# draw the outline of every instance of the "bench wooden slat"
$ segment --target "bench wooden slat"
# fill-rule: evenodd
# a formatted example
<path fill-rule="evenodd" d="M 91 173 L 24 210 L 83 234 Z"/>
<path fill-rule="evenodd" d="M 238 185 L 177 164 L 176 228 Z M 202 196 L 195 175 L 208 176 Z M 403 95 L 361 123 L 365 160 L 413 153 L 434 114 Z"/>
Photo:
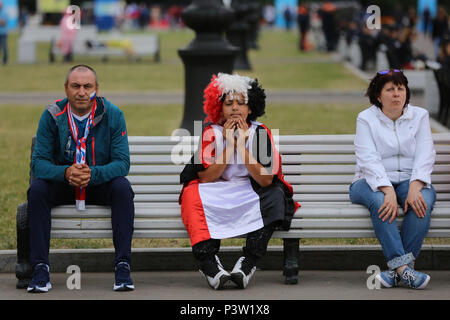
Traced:
<path fill-rule="evenodd" d="M 311 205 L 307 202 L 294 217 L 294 219 L 329 218 L 369 218 L 369 214 L 366 208 L 362 206 L 356 205 L 325 206 Z M 104 207 L 94 208 L 90 207 L 85 211 L 75 211 L 71 206 L 66 206 L 52 209 L 52 218 L 76 218 L 80 219 L 87 218 L 110 218 L 111 212 L 109 208 Z M 155 206 L 149 206 L 152 204 L 146 204 L 146 206 L 140 206 L 138 202 L 135 211 L 135 218 L 181 218 L 181 212 L 179 207 L 164 207 L 162 203 Z M 436 205 L 432 213 L 433 218 L 450 218 L 450 210 L 449 206 L 442 206 Z M 399 216 L 403 216 L 402 208 L 399 208 Z"/>
<path fill-rule="evenodd" d="M 328 164 L 332 163 L 337 164 L 355 164 L 357 158 L 353 155 L 332 155 L 334 154 L 311 155 L 307 154 L 303 155 L 291 155 L 282 155 L 282 162 L 284 165 L 295 164 Z M 151 165 L 155 164 L 166 165 L 172 164 L 172 156 L 168 154 L 169 155 L 131 155 L 130 159 L 131 165 Z M 436 154 L 436 164 L 446 164 L 450 163 L 450 155 L 444 154 Z M 187 164 L 190 160 L 192 155 L 188 154 L 183 156 L 182 162 Z"/>
<path fill-rule="evenodd" d="M 372 222 L 368 219 L 356 219 L 296 219 L 292 221 L 291 230 L 298 229 L 348 229 L 372 229 Z M 52 219 L 52 230 L 111 230 L 111 219 L 96 220 L 92 219 Z M 185 226 L 180 218 L 174 219 L 138 219 L 134 220 L 134 226 L 135 230 L 143 229 L 146 230 L 185 230 Z M 443 219 L 433 218 L 430 224 L 430 230 L 435 229 L 450 228 L 450 219 Z M 400 218 L 395 220 L 400 228 L 403 219 Z"/>
<path fill-rule="evenodd" d="M 275 231 L 272 238 L 375 238 L 375 233 L 370 230 L 341 230 L 292 230 L 288 232 L 284 231 Z M 112 238 L 112 230 L 102 230 L 98 231 L 90 230 L 51 230 L 51 238 L 75 239 L 80 238 Z M 133 238 L 188 238 L 187 232 L 182 230 L 136 230 L 133 235 Z M 427 235 L 428 238 L 439 238 L 450 237 L 450 231 L 447 229 L 435 229 L 429 231 Z"/>
<path fill-rule="evenodd" d="M 334 184 L 339 183 L 346 184 L 350 185 L 355 175 L 293 175 L 287 175 L 286 173 L 285 177 L 286 181 L 293 185 L 296 184 Z M 432 174 L 431 178 L 433 184 L 444 183 L 448 183 L 450 180 L 450 174 Z"/>
<path fill-rule="evenodd" d="M 323 144 L 324 142 L 336 144 L 353 144 L 354 138 L 354 134 L 324 135 L 275 135 L 274 133 L 273 138 L 281 143 L 288 144 Z M 172 143 L 175 144 L 181 141 L 190 141 L 197 142 L 199 138 L 198 136 L 180 137 L 182 136 L 128 136 L 129 144 L 168 144 Z M 446 144 L 450 144 L 450 137 L 448 133 L 434 133 L 433 136 L 434 143 Z"/>
<path fill-rule="evenodd" d="M 179 185 L 180 183 L 180 179 L 179 175 L 154 175 L 152 176 L 127 176 L 127 178 L 133 186 L 134 185 Z"/>
<path fill-rule="evenodd" d="M 373 226 L 371 220 L 367 218 L 365 219 L 324 219 L 301 219 L 293 220 L 292 223 L 291 229 L 306 229 L 310 228 L 315 229 L 315 228 L 322 229 L 336 229 L 341 228 L 345 229 L 350 228 L 369 229 L 373 229 Z M 430 224 L 430 229 L 450 228 L 450 219 L 442 219 L 432 218 Z M 403 218 L 397 218 L 396 221 L 400 228 Z"/>
<path fill-rule="evenodd" d="M 294 194 L 294 200 L 300 202 L 300 203 L 305 202 L 312 202 L 310 201 L 316 202 L 320 201 L 325 202 L 335 201 L 337 202 L 346 201 L 350 200 L 348 194 L 313 194 L 307 193 L 309 194 Z M 448 193 L 438 193 L 437 196 L 437 200 L 439 201 L 443 200 L 448 201 L 450 200 L 450 194 Z"/>
<path fill-rule="evenodd" d="M 130 163 L 133 165 L 154 165 L 152 164 L 170 165 L 173 163 L 172 160 L 172 156 L 170 155 L 131 155 L 130 158 Z M 183 163 L 187 163 L 191 160 L 191 155 L 185 155 L 183 159 Z"/>
<path fill-rule="evenodd" d="M 51 230 L 51 238 L 74 239 L 85 238 L 89 239 L 100 238 L 112 238 L 112 230 Z M 188 233 L 184 230 L 136 230 L 133 234 L 133 238 L 188 238 Z"/>
<path fill-rule="evenodd" d="M 325 230 L 290 230 L 289 232 L 283 231 L 278 231 L 274 232 L 273 237 L 278 238 L 376 238 L 374 230 L 362 230 L 346 229 L 347 230 L 340 229 L 336 230 L 328 229 Z M 427 235 L 428 238 L 446 238 L 450 237 L 450 230 L 446 229 L 430 229 Z"/>
<path fill-rule="evenodd" d="M 161 174 L 159 175 L 174 174 L 179 175 L 185 166 L 181 165 L 149 165 L 145 165 L 143 166 L 132 166 L 131 165 L 129 174 L 132 175 L 138 175 L 136 174 L 147 175 L 152 174 L 156 175 Z"/>
<path fill-rule="evenodd" d="M 304 202 L 336 202 L 349 201 L 349 197 L 348 194 L 316 194 L 307 193 L 303 194 L 294 194 L 293 199 L 301 203 Z M 135 194 L 135 202 L 175 202 L 179 200 L 179 195 L 175 194 L 160 194 L 156 195 L 146 194 Z M 450 201 L 450 193 L 437 193 L 437 201 L 445 200 L 443 201 Z"/>
<path fill-rule="evenodd" d="M 197 144 L 199 139 L 198 135 L 195 137 L 191 136 L 187 137 L 188 136 L 154 136 L 129 136 L 128 139 L 129 145 L 174 145 L 180 143 L 180 142 L 192 144 Z"/>
<path fill-rule="evenodd" d="M 298 194 L 311 193 L 328 195 L 335 194 L 344 194 L 348 196 L 349 184 L 338 185 L 334 185 L 330 184 L 325 185 L 302 184 L 304 185 L 293 185 L 294 194 Z M 179 195 L 182 188 L 182 185 L 134 185 L 133 189 L 136 194 L 175 194 Z M 446 184 L 435 184 L 434 186 L 437 193 L 446 193 L 450 192 L 450 185 Z"/>
<path fill-rule="evenodd" d="M 337 193 L 344 193 L 348 195 L 349 191 L 349 184 L 338 185 L 326 184 L 321 185 L 307 184 L 303 184 L 301 185 L 293 185 L 294 193 L 316 193 L 320 194 L 322 193 L 326 194 Z M 450 184 L 433 184 L 434 187 L 437 193 L 446 193 L 450 192 Z"/>
<path fill-rule="evenodd" d="M 356 157 L 353 155 L 342 155 L 326 154 L 316 155 L 304 154 L 302 155 L 282 155 L 282 163 L 285 164 L 331 164 L 329 163 L 338 164 L 356 164 Z M 435 164 L 450 164 L 450 155 L 446 154 L 436 154 Z"/>
<path fill-rule="evenodd" d="M 322 145 L 279 145 L 279 152 L 286 155 L 293 154 L 347 154 L 351 155 L 354 154 L 354 145 L 328 145 L 324 144 Z M 181 154 L 181 146 L 178 150 L 171 145 L 130 145 L 130 155 L 159 155 L 163 154 L 172 155 L 170 154 L 181 155 L 191 154 L 198 150 L 196 146 L 188 147 L 184 147 L 184 152 Z M 435 145 L 435 149 L 438 154 L 450 154 L 450 151 L 447 145 Z"/>
<path fill-rule="evenodd" d="M 283 165 L 283 173 L 287 175 L 291 174 L 348 174 L 354 174 L 355 170 L 355 165 L 333 165 Z M 132 165 L 130 168 L 130 175 L 155 175 L 180 174 L 184 167 L 183 165 Z M 446 164 L 438 164 L 434 166 L 434 173 L 450 173 L 450 166 Z"/>
<path fill-rule="evenodd" d="M 159 185 L 155 186 L 149 185 L 134 185 L 133 187 L 133 191 L 137 194 L 175 194 L 179 195 L 182 188 L 182 186 L 180 185 Z"/>
<path fill-rule="evenodd" d="M 353 179 L 354 175 L 290 175 L 286 174 L 285 177 L 286 181 L 293 185 L 298 184 L 345 184 L 349 185 Z M 141 176 L 126 176 L 132 185 L 171 185 L 169 184 L 178 185 L 179 183 L 179 175 L 145 175 Z M 432 174 L 432 184 L 448 183 L 450 180 L 450 174 Z"/>

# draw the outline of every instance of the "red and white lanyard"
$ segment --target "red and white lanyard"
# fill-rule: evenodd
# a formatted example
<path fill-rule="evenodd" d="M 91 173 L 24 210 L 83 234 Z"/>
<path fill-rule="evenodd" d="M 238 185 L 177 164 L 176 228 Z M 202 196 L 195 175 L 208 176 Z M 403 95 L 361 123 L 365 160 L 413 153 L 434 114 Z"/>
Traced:
<path fill-rule="evenodd" d="M 79 135 L 78 129 L 74 120 L 71 110 L 69 102 L 67 103 L 67 107 L 68 120 L 71 133 L 73 138 L 76 143 L 76 153 L 74 163 L 79 164 L 86 164 L 86 143 L 87 137 L 91 128 L 95 125 L 93 121 L 97 105 L 97 103 L 94 99 L 94 105 L 90 114 L 84 130 L 84 134 L 81 138 Z M 85 206 L 86 192 L 85 188 L 76 188 L 76 206 L 79 211 L 85 210 Z"/>

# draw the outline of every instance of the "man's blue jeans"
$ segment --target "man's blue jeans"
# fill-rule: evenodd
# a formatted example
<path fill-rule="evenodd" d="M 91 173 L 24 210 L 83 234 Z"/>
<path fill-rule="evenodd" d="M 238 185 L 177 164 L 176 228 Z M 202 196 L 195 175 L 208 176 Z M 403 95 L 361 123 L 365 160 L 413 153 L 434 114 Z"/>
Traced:
<path fill-rule="evenodd" d="M 404 216 L 400 231 L 395 219 L 391 224 L 387 218 L 384 222 L 379 218 L 378 210 L 384 202 L 384 193 L 380 191 L 374 193 L 364 178 L 354 182 L 350 187 L 350 199 L 352 203 L 363 205 L 369 209 L 375 233 L 382 247 L 383 252 L 390 270 L 394 270 L 399 267 L 407 264 L 412 265 L 414 260 L 418 257 L 421 250 L 423 241 L 429 229 L 432 210 L 436 199 L 436 193 L 433 187 L 421 189 L 422 195 L 427 205 L 426 214 L 424 218 L 418 218 L 410 206 Z M 397 196 L 397 201 L 403 209 L 404 205 L 408 193 L 410 180 L 407 180 L 393 185 L 395 191 Z"/>

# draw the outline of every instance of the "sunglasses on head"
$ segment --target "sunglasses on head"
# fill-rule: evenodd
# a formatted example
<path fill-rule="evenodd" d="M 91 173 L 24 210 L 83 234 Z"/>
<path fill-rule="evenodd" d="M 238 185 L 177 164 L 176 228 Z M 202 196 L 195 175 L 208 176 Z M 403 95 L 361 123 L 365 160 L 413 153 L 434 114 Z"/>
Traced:
<path fill-rule="evenodd" d="M 383 70 L 378 72 L 379 75 L 383 75 L 387 74 L 392 70 Z M 400 70 L 396 69 L 392 69 L 393 72 L 403 72 Z"/>

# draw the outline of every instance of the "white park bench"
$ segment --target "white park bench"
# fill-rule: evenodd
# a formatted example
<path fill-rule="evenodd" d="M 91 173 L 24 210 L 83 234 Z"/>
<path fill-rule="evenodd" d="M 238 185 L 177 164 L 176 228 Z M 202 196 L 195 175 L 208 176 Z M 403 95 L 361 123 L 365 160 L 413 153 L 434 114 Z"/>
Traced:
<path fill-rule="evenodd" d="M 351 204 L 348 195 L 348 190 L 354 174 L 355 162 L 353 135 L 283 135 L 273 137 L 279 140 L 279 150 L 282 156 L 284 174 L 287 181 L 292 184 L 295 194 L 294 199 L 303 205 L 294 215 L 290 231 L 276 231 L 272 237 L 284 239 L 284 264 L 283 268 L 287 283 L 297 283 L 299 251 L 299 238 L 375 238 L 368 210 L 362 206 Z M 129 136 L 131 160 L 131 169 L 128 177 L 135 193 L 135 225 L 134 238 L 187 238 L 188 235 L 182 222 L 178 200 L 181 187 L 179 183 L 179 174 L 197 147 L 192 137 L 147 136 Z M 98 206 L 87 206 L 87 210 L 83 212 L 77 211 L 74 206 L 63 206 L 52 209 L 52 238 L 112 238 L 110 208 Z M 450 237 L 450 134 L 433 134 L 437 156 L 432 181 L 437 193 L 437 200 L 432 216 L 430 229 L 427 237 Z M 18 206 L 17 219 L 18 259 L 16 267 L 16 275 L 19 280 L 18 287 L 25 287 L 30 276 L 28 232 L 27 227 L 26 203 Z M 396 222 L 402 223 L 401 213 Z M 184 154 L 179 154 L 185 146 Z"/>
<path fill-rule="evenodd" d="M 110 33 L 98 33 L 96 25 L 82 25 L 75 38 L 73 48 L 73 54 L 76 56 L 97 56 L 106 59 L 112 56 L 125 56 L 125 52 L 122 48 L 104 47 L 99 47 L 89 48 L 86 44 L 87 39 L 94 43 L 106 43 L 110 40 L 129 40 L 134 50 L 134 55 L 137 59 L 146 56 L 152 56 L 155 62 L 159 62 L 160 58 L 160 43 L 159 36 L 155 34 L 132 34 Z M 61 55 L 61 51 L 57 44 L 60 36 L 60 26 L 38 26 L 29 26 L 23 29 L 20 37 L 18 41 L 18 63 L 27 64 L 35 63 L 37 60 L 36 56 L 38 43 L 47 43 L 51 45 L 50 50 L 50 54 L 54 56 Z"/>
<path fill-rule="evenodd" d="M 151 56 L 155 62 L 160 62 L 160 42 L 159 35 L 155 34 L 131 34 L 110 33 L 106 34 L 98 34 L 94 35 L 82 34 L 77 35 L 73 45 L 73 56 L 92 57 L 101 57 L 105 62 L 111 57 L 116 56 L 121 57 L 125 56 L 131 59 L 140 59 L 146 57 Z M 57 40 L 52 42 L 51 53 L 54 56 L 62 56 L 61 50 L 58 46 Z M 132 50 L 132 54 L 128 55 L 124 47 L 116 46 L 121 43 L 127 45 L 130 50 Z M 112 46 L 110 41 L 113 41 L 116 45 Z M 91 46 L 87 45 L 90 41 Z"/>
<path fill-rule="evenodd" d="M 17 56 L 18 63 L 29 64 L 36 62 L 36 48 L 38 43 L 46 43 L 50 44 L 54 40 L 59 38 L 60 30 L 59 26 L 28 26 L 22 30 L 21 35 L 18 41 L 18 58 Z M 77 38 L 83 38 L 95 37 L 97 33 L 97 28 L 94 26 L 84 26 L 78 31 Z"/>

